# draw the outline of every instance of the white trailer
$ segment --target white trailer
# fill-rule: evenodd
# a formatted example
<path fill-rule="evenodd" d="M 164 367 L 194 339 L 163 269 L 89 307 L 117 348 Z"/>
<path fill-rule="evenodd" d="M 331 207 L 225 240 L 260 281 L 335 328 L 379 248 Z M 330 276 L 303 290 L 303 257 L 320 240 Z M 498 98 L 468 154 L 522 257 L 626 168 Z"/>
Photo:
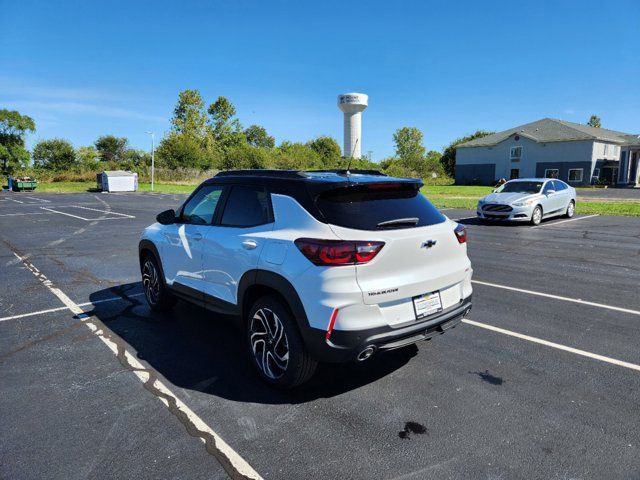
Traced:
<path fill-rule="evenodd" d="M 137 191 L 138 187 L 138 173 L 126 171 L 118 170 L 116 171 L 105 171 L 99 174 L 102 191 L 107 192 L 128 192 Z"/>

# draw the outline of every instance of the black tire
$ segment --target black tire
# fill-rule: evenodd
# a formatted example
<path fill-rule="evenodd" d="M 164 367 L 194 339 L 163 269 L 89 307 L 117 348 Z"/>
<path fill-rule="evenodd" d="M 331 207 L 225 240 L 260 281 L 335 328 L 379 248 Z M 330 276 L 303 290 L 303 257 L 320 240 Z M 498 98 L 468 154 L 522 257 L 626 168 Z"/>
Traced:
<path fill-rule="evenodd" d="M 530 221 L 533 226 L 538 225 L 541 223 L 543 214 L 542 207 L 538 204 L 534 209 L 532 213 L 531 219 Z"/>
<path fill-rule="evenodd" d="M 176 304 L 176 297 L 171 294 L 164 281 L 163 275 L 158 263 L 154 255 L 148 254 L 143 259 L 141 268 L 143 289 L 147 302 L 151 310 L 157 312 L 162 312 L 170 310 Z"/>
<path fill-rule="evenodd" d="M 247 315 L 245 332 L 249 356 L 260 377 L 269 384 L 284 389 L 290 389 L 300 385 L 309 380 L 313 376 L 318 363 L 310 357 L 306 349 L 294 318 L 288 307 L 274 295 L 265 295 L 256 301 Z"/>
<path fill-rule="evenodd" d="M 568 205 L 564 216 L 568 218 L 572 218 L 575 214 L 575 204 L 574 200 L 571 200 Z"/>

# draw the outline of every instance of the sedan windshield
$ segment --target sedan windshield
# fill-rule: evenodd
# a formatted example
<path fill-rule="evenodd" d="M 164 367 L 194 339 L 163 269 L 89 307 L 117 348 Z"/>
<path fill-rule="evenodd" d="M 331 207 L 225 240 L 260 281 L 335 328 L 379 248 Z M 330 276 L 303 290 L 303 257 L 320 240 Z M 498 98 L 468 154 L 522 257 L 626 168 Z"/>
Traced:
<path fill-rule="evenodd" d="M 530 194 L 539 193 L 542 187 L 543 182 L 528 181 L 519 181 L 515 182 L 508 182 L 498 189 L 495 193 L 521 193 Z"/>

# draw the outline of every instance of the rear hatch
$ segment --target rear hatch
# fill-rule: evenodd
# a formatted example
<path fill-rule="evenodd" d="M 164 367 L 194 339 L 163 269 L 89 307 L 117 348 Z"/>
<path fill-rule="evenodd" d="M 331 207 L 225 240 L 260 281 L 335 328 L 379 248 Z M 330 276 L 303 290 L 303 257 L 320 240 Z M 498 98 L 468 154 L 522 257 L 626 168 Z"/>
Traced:
<path fill-rule="evenodd" d="M 454 231 L 457 224 L 446 218 L 419 192 L 419 185 L 412 183 L 387 183 L 381 184 L 368 184 L 346 187 L 325 192 L 317 197 L 316 204 L 338 237 L 344 240 L 383 241 L 384 246 L 373 260 L 356 266 L 358 284 L 362 290 L 364 303 L 404 311 L 398 320 L 406 319 L 407 303 L 413 308 L 413 298 L 433 292 L 440 292 L 442 308 L 445 309 L 458 303 L 462 298 L 462 281 L 469 275 L 470 265 L 466 252 L 466 243 L 460 243 Z"/>

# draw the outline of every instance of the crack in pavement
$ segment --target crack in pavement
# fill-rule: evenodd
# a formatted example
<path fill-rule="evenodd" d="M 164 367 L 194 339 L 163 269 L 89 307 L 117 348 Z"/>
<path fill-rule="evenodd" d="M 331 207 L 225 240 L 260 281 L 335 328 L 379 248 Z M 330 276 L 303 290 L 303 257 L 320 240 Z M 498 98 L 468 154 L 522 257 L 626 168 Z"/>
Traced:
<path fill-rule="evenodd" d="M 144 388 L 162 402 L 173 416 L 182 424 L 189 435 L 202 441 L 206 451 L 218 461 L 230 478 L 234 480 L 248 479 L 253 480 L 262 478 L 252 467 L 219 436 L 194 412 L 171 391 L 160 379 L 158 373 L 150 367 L 145 367 L 132 353 L 127 350 L 127 345 L 122 338 L 116 335 L 99 319 L 86 313 L 63 292 L 59 289 L 22 254 L 6 240 L 1 241 L 8 247 L 26 268 L 32 272 L 41 283 L 45 286 L 64 303 L 80 322 L 73 326 L 84 325 L 113 352 L 121 365 L 127 370 L 133 373 L 142 383 Z M 61 335 L 60 331 L 51 335 Z"/>

